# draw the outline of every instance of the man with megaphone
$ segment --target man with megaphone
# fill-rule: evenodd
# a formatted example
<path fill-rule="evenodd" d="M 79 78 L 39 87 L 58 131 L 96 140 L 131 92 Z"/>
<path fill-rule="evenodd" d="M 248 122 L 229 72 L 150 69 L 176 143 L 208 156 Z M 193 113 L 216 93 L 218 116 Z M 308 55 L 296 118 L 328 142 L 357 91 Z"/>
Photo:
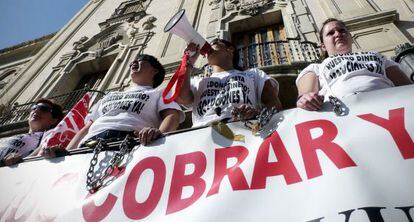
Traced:
<path fill-rule="evenodd" d="M 198 77 L 190 78 L 191 74 L 192 66 L 198 58 L 201 46 L 191 43 L 187 46 L 186 51 L 193 52 L 189 59 L 187 71 L 185 75 L 179 95 L 175 101 L 181 104 L 192 106 L 192 114 L 193 126 L 205 125 L 214 121 L 238 117 L 242 119 L 251 119 L 260 113 L 261 108 L 267 107 L 268 109 L 275 108 L 280 111 L 282 107 L 278 95 L 278 82 L 259 69 L 255 68 L 244 71 L 238 67 L 238 54 L 235 47 L 232 43 L 222 39 L 215 39 L 210 43 L 211 49 L 207 54 L 208 63 L 212 68 L 213 71 L 211 77 Z"/>
<path fill-rule="evenodd" d="M 185 15 L 185 10 L 180 10 L 169 20 L 164 29 L 165 32 L 169 32 L 180 37 L 189 43 L 184 53 L 180 66 L 172 77 L 162 95 L 165 103 L 175 101 L 183 105 L 192 106 L 192 114 L 193 126 L 205 125 L 214 121 L 229 119 L 235 117 L 247 120 L 255 117 L 260 111 L 263 106 L 269 109 L 274 108 L 278 110 L 282 108 L 278 96 L 278 82 L 267 75 L 261 70 L 257 69 L 251 69 L 243 71 L 238 65 L 238 54 L 235 47 L 232 43 L 222 39 L 215 39 L 210 44 L 198 33 L 192 27 Z M 208 58 L 208 65 L 212 66 L 213 74 L 209 77 L 204 78 L 196 77 L 190 79 L 192 68 L 200 53 Z M 171 89 L 175 86 L 175 92 L 169 97 Z"/>

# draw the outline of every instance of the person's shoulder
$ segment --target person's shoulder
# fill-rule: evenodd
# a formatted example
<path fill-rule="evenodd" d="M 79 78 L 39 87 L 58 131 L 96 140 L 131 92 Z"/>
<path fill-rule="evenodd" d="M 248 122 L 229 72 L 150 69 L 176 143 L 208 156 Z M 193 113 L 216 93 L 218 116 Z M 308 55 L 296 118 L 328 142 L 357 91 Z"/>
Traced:
<path fill-rule="evenodd" d="M 321 63 L 311 63 L 302 70 L 299 75 L 308 73 L 309 72 L 313 72 L 318 75 L 319 71 L 319 67 L 321 66 Z"/>
<path fill-rule="evenodd" d="M 205 77 L 198 75 L 195 76 L 192 76 L 191 79 L 191 81 L 195 81 L 198 82 L 202 80 L 203 79 L 207 79 L 211 77 Z"/>
<path fill-rule="evenodd" d="M 262 70 L 258 68 L 252 68 L 242 71 L 247 74 L 245 75 L 252 76 L 259 76 L 264 77 L 262 76 L 267 76 L 267 73 Z"/>
<path fill-rule="evenodd" d="M 379 52 L 375 51 L 363 51 L 359 52 L 354 52 L 352 53 L 358 55 L 369 54 L 381 54 Z"/>
<path fill-rule="evenodd" d="M 317 68 L 322 64 L 320 63 L 313 63 L 309 64 L 309 65 L 304 68 L 306 69 L 313 68 Z"/>
<path fill-rule="evenodd" d="M 146 91 L 158 91 L 156 92 L 163 91 L 165 88 L 166 87 L 161 85 L 155 88 L 148 88 L 144 90 Z"/>
<path fill-rule="evenodd" d="M 200 82 L 204 80 L 204 81 L 208 81 L 210 78 L 210 77 L 194 76 L 192 77 L 191 77 L 190 81 L 190 85 L 194 87 L 197 87 L 200 83 Z"/>
<path fill-rule="evenodd" d="M 301 71 L 296 79 L 295 83 L 296 83 L 297 86 L 298 84 L 300 79 L 305 75 L 309 73 L 313 73 L 317 76 L 319 76 L 319 66 L 322 64 L 317 63 L 313 63 L 311 64 L 310 64 Z"/>
<path fill-rule="evenodd" d="M 25 138 L 29 138 L 40 139 L 45 136 L 53 132 L 54 132 L 54 128 L 53 128 L 46 131 L 42 131 L 30 132 L 19 134 L 12 136 L 11 138 L 17 139 L 21 139 L 25 140 Z"/>
<path fill-rule="evenodd" d="M 364 51 L 360 52 L 355 52 L 355 55 L 364 56 L 362 55 L 375 56 L 382 58 L 386 58 L 385 59 L 387 58 L 382 54 L 380 52 L 374 51 Z"/>
<path fill-rule="evenodd" d="M 144 90 L 141 91 L 144 93 L 150 95 L 155 95 L 160 97 L 158 98 L 162 98 L 162 95 L 165 89 L 165 86 L 161 86 L 161 85 L 155 88 L 148 88 Z"/>
<path fill-rule="evenodd" d="M 260 73 L 264 73 L 264 71 L 258 68 L 250 68 L 246 70 L 243 71 L 246 72 L 251 72 Z"/>

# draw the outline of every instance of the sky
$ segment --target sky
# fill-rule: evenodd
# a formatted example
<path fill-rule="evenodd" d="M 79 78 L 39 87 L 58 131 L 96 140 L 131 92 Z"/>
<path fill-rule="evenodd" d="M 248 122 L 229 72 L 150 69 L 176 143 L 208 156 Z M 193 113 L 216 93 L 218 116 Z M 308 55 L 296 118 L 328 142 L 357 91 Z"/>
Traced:
<path fill-rule="evenodd" d="M 57 31 L 65 25 L 89 0 L 0 0 L 0 49 L 6 48 L 23 42 L 41 37 Z"/>

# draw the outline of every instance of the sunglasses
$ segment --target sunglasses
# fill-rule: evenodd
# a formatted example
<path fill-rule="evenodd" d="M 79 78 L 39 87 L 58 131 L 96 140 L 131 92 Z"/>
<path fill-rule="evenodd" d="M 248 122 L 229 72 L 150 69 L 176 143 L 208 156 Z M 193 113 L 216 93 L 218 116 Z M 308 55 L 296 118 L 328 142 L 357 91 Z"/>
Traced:
<path fill-rule="evenodd" d="M 31 109 L 32 111 L 39 110 L 43 112 L 48 112 L 52 113 L 53 110 L 52 109 L 50 106 L 43 104 L 36 104 L 32 106 Z"/>
<path fill-rule="evenodd" d="M 210 42 L 210 45 L 221 44 L 226 46 L 227 47 L 233 46 L 234 47 L 232 43 L 222 39 L 216 39 L 218 38 L 214 39 Z"/>
<path fill-rule="evenodd" d="M 145 61 L 151 64 L 152 65 L 150 61 L 145 59 L 139 58 L 141 59 L 136 59 L 131 62 L 130 65 L 131 66 L 135 64 L 138 64 L 140 62 Z"/>

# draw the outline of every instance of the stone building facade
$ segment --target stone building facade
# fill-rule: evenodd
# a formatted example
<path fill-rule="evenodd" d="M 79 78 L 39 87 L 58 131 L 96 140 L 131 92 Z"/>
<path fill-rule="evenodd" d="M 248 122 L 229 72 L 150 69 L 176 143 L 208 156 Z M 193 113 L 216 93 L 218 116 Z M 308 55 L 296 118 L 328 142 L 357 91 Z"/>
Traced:
<path fill-rule="evenodd" d="M 30 103 L 40 97 L 56 97 L 65 105 L 74 103 L 68 99 L 78 98 L 85 88 L 103 92 L 125 88 L 130 84 L 128 76 L 129 64 L 137 53 L 151 54 L 159 58 L 169 74 L 167 80 L 177 67 L 186 44 L 183 40 L 163 31 L 165 24 L 179 9 L 185 9 L 187 18 L 196 30 L 208 40 L 218 37 L 230 40 L 236 44 L 241 57 L 240 64 L 246 68 L 258 66 L 280 82 L 280 94 L 282 102 L 287 109 L 294 106 L 297 94 L 294 81 L 300 70 L 310 63 L 319 60 L 319 42 L 318 31 L 322 22 L 327 18 L 332 17 L 344 20 L 352 32 L 354 51 L 376 50 L 390 57 L 395 55 L 394 50 L 396 46 L 407 43 L 411 46 L 414 42 L 414 0 L 191 0 L 130 0 L 126 1 L 100 0 L 90 0 L 62 29 L 48 39 L 44 39 L 44 46 L 35 51 L 28 52 L 23 62 L 20 56 L 7 56 L 20 49 L 12 49 L 0 52 L 0 105 L 3 109 L 0 119 L 0 137 L 10 135 L 10 129 L 24 131 L 24 113 Z M 198 75 L 208 75 L 209 69 L 205 65 L 207 60 L 202 58 L 197 63 Z"/>

